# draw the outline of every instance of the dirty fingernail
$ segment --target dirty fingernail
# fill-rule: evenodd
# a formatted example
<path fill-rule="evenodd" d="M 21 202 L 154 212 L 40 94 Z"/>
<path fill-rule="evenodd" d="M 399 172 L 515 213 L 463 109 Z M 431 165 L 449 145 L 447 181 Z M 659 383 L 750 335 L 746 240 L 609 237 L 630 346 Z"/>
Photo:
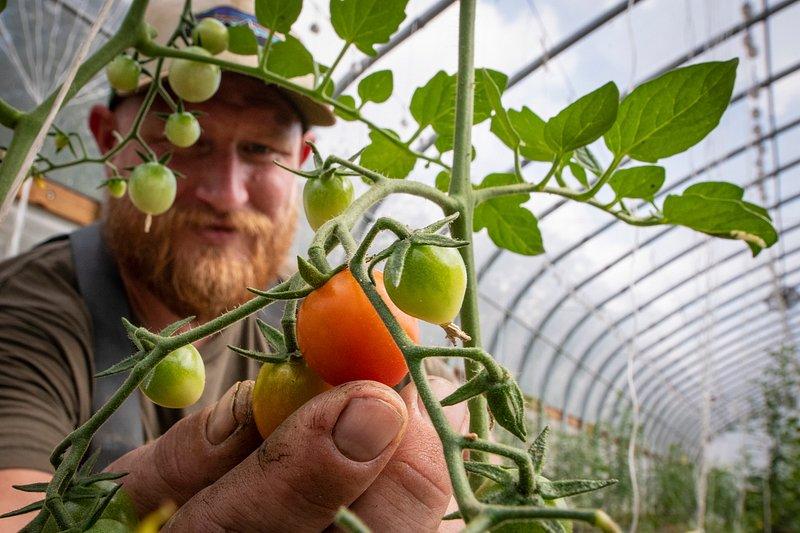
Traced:
<path fill-rule="evenodd" d="M 404 418 L 392 405 L 376 398 L 370 398 L 358 397 L 351 400 L 340 415 L 333 431 L 333 441 L 341 453 L 353 461 L 364 462 L 374 459 L 380 455 L 383 451 L 395 438 L 403 426 Z"/>

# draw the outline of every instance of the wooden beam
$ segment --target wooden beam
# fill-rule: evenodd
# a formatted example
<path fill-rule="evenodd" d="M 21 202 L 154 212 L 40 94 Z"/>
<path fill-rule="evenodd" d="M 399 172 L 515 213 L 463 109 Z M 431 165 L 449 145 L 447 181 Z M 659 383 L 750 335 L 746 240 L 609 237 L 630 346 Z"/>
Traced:
<path fill-rule="evenodd" d="M 84 226 L 93 222 L 100 217 L 101 205 L 99 201 L 76 191 L 62 184 L 46 178 L 39 178 L 30 189 L 29 204 L 38 206 L 46 211 L 71 222 Z M 19 200 L 19 191 L 17 196 Z"/>

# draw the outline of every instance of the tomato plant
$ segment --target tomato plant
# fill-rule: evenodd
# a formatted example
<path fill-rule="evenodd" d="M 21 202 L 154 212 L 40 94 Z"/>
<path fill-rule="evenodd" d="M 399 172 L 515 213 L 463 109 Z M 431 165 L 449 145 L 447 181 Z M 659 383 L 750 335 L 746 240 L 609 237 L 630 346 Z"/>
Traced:
<path fill-rule="evenodd" d="M 313 397 L 331 388 L 325 381 L 300 358 L 292 358 L 282 363 L 267 363 L 262 365 L 254 385 L 252 401 L 253 409 L 253 416 L 261 436 L 266 439 L 286 418 Z"/>
<path fill-rule="evenodd" d="M 170 114 L 165 123 L 165 135 L 170 142 L 174 145 L 183 148 L 191 146 L 199 139 L 201 133 L 201 129 L 197 118 L 190 112 L 183 111 Z"/>
<path fill-rule="evenodd" d="M 308 222 L 314 230 L 318 229 L 321 225 L 343 212 L 352 202 L 354 195 L 354 188 L 348 176 L 335 175 L 325 175 L 321 177 L 308 179 L 304 185 L 303 194 L 303 200 L 304 208 Z"/>
<path fill-rule="evenodd" d="M 177 182 L 174 174 L 168 167 L 156 162 L 148 162 L 139 165 L 133 170 L 128 180 L 129 197 L 134 205 L 141 211 L 149 215 L 159 215 L 168 210 L 174 202 L 177 190 Z"/>
<path fill-rule="evenodd" d="M 399 282 L 396 286 L 390 282 L 386 283 L 386 292 L 395 304 L 402 310 L 410 315 L 434 324 L 443 324 L 451 322 L 460 310 L 466 288 L 466 269 L 462 258 L 457 249 L 435 246 L 413 244 L 405 255 L 405 259 Z"/>
<path fill-rule="evenodd" d="M 179 97 L 186 101 L 196 103 L 205 101 L 212 97 L 218 89 L 221 81 L 221 70 L 219 66 L 180 58 L 176 58 L 172 61 L 169 71 L 168 78 L 170 86 Z M 192 46 L 183 50 L 203 56 L 211 57 L 211 53 L 202 47 Z"/>
<path fill-rule="evenodd" d="M 300 350 L 308 365 L 330 384 L 337 385 L 350 381 L 363 379 L 378 381 L 390 386 L 396 385 L 409 372 L 404 357 L 384 324 L 349 270 L 343 270 L 332 277 L 303 300 L 299 308 L 297 318 L 297 339 Z M 383 286 L 383 273 L 375 272 L 376 288 L 405 331 L 415 342 L 419 342 L 419 326 L 416 320 L 402 312 L 390 301 Z"/>
<path fill-rule="evenodd" d="M 141 389 L 150 400 L 159 405 L 172 408 L 186 408 L 199 400 L 205 387 L 205 365 L 199 352 L 193 345 L 189 344 L 171 352 L 163 359 L 145 377 L 140 385 Z"/>
<path fill-rule="evenodd" d="M 133 501 L 123 488 L 119 488 L 116 492 L 107 506 L 102 512 L 101 517 L 89 531 L 100 533 L 132 532 L 138 523 L 138 516 Z M 101 497 L 117 485 L 112 481 L 105 480 L 92 483 L 89 495 L 79 500 L 70 501 L 66 505 L 67 510 L 74 519 L 81 521 L 88 519 Z M 60 529 L 51 517 L 43 528 L 41 533 L 54 533 Z M 96 495 L 92 496 L 93 491 Z"/>
<path fill-rule="evenodd" d="M 111 87 L 117 91 L 124 92 L 131 92 L 137 90 L 141 71 L 141 67 L 139 63 L 129 56 L 122 54 L 113 59 L 106 67 L 106 75 Z"/>
<path fill-rule="evenodd" d="M 118 199 L 123 197 L 127 190 L 127 181 L 123 179 L 117 178 L 113 178 L 108 181 L 106 185 L 111 196 Z"/>
<path fill-rule="evenodd" d="M 205 18 L 200 20 L 193 30 L 192 34 L 192 38 L 195 44 L 201 46 L 213 55 L 219 54 L 228 48 L 228 28 L 221 22 L 212 18 Z"/>

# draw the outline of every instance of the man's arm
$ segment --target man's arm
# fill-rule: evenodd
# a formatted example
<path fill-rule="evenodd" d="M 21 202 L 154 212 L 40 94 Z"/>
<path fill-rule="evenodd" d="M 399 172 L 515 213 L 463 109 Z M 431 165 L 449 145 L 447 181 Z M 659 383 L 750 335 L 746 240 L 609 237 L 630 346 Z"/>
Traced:
<path fill-rule="evenodd" d="M 13 485 L 22 485 L 32 483 L 49 481 L 52 477 L 50 473 L 29 469 L 2 469 L 0 473 L 0 514 L 17 509 L 41 499 L 44 496 L 40 493 L 25 492 L 13 489 Z M 17 531 L 26 525 L 34 517 L 32 513 L 0 520 L 0 531 Z"/>

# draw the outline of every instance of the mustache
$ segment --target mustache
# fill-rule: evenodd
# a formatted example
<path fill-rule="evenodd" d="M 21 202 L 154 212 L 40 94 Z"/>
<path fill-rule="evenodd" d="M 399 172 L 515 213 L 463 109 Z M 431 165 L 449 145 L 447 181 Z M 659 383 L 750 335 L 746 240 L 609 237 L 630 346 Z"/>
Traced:
<path fill-rule="evenodd" d="M 267 215 L 251 210 L 238 210 L 233 212 L 221 214 L 209 208 L 200 206 L 173 206 L 174 211 L 169 218 L 169 225 L 175 227 L 210 228 L 217 228 L 234 231 L 248 235 L 257 236 L 261 235 L 272 228 L 273 223 Z"/>

